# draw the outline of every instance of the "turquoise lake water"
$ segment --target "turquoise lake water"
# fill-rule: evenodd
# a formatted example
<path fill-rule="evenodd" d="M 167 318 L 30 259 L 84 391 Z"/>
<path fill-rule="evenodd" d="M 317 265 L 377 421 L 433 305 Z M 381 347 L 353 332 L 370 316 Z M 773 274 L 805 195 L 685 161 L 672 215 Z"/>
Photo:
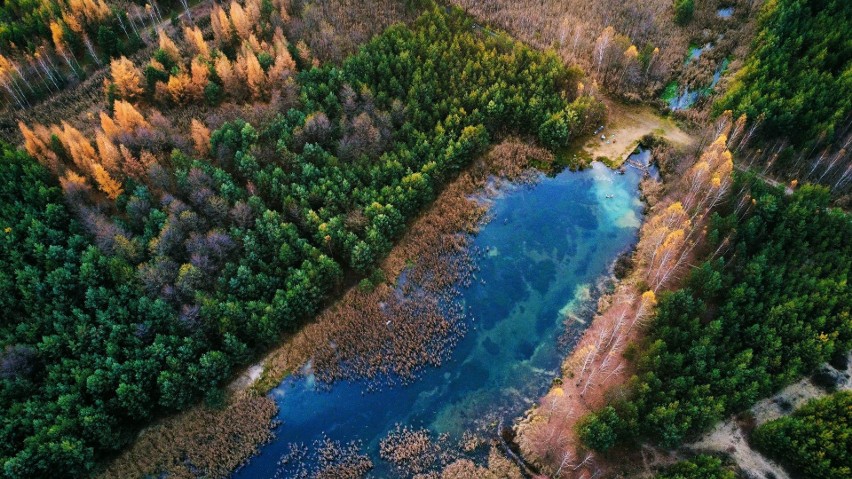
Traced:
<path fill-rule="evenodd" d="M 472 242 L 479 253 L 473 257 L 479 269 L 471 285 L 460 289 L 460 298 L 470 315 L 466 333 L 440 368 L 429 368 L 410 384 L 368 393 L 366 382 L 342 381 L 319 389 L 313 376 L 291 376 L 271 392 L 280 408 L 275 440 L 261 448 L 260 453 L 232 475 L 236 479 L 291 476 L 277 463 L 293 442 L 308 445 L 324 437 L 341 442 L 360 441 L 363 452 L 371 457 L 375 466 L 368 477 L 393 477 L 389 465 L 378 458 L 379 441 L 399 423 L 458 438 L 466 430 L 503 417 L 508 425 L 547 390 L 572 342 L 558 341 L 566 333 L 565 316 L 590 297 L 595 285 L 620 253 L 630 248 L 636 240 L 643 206 L 637 189 L 643 173 L 629 166 L 623 175 L 597 163 L 582 172 L 565 171 L 553 177 L 543 177 L 533 185 L 505 185 L 498 196 L 489 200 L 491 221 L 482 227 Z M 575 321 L 568 327 L 578 333 L 584 325 Z M 638 161 L 647 161 L 648 153 L 633 156 Z"/>

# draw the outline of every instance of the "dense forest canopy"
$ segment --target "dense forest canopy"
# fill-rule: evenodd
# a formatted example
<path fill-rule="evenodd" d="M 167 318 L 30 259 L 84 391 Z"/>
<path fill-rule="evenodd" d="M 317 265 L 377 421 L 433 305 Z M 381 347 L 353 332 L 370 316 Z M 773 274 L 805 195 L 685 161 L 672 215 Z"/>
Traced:
<path fill-rule="evenodd" d="M 781 463 L 786 465 L 800 477 L 807 479 L 840 479 L 852 476 L 852 399 L 852 391 L 841 391 L 821 399 L 811 400 L 791 415 L 771 421 L 757 428 L 753 433 L 753 441 L 758 448 Z"/>
<path fill-rule="evenodd" d="M 700 455 L 692 459 L 681 461 L 672 466 L 664 469 L 664 471 L 656 475 L 654 479 L 736 479 L 737 475 L 729 469 L 724 467 L 721 460 L 712 456 Z"/>
<path fill-rule="evenodd" d="M 185 409 L 203 395 L 212 403 L 222 400 L 217 388 L 236 366 L 318 311 L 348 273 L 368 274 L 419 211 L 494 138 L 508 131 L 533 136 L 554 149 L 565 145 L 572 135 L 597 122 L 595 104 L 582 97 L 573 103 L 576 75 L 552 55 L 535 52 L 502 36 L 478 33 L 462 13 L 435 9 L 409 27 L 394 26 L 340 66 L 314 68 L 298 75 L 298 105 L 259 129 L 243 121 L 230 122 L 211 134 L 212 161 L 196 160 L 177 150 L 166 160 L 139 154 L 131 140 L 151 125 L 126 103 L 118 103 L 115 115 L 133 118 L 134 128 L 122 133 L 128 155 L 122 165 L 74 162 L 80 151 L 96 151 L 84 136 L 66 128 L 61 141 L 54 133 L 43 145 L 34 133 L 30 145 L 62 180 L 63 197 L 55 180 L 28 155 L 3 146 L 3 304 L 10 313 L 2 323 L 2 398 L 4 410 L 0 455 L 6 477 L 80 476 L 91 470 L 99 456 L 126 445 L 136 427 L 158 414 Z M 99 138 L 99 152 L 118 150 Z"/>
<path fill-rule="evenodd" d="M 744 193 L 743 199 L 735 197 L 730 211 L 717 216 L 708 234 L 710 247 L 724 253 L 712 256 L 694 270 L 686 287 L 662 296 L 639 359 L 637 374 L 629 385 L 628 397 L 584 419 L 579 432 L 585 443 L 597 450 L 608 450 L 616 444 L 635 439 L 647 439 L 670 448 L 707 429 L 727 415 L 744 410 L 756 402 L 811 371 L 820 364 L 852 348 L 852 290 L 847 280 L 852 267 L 852 220 L 842 211 L 829 208 L 829 192 L 821 187 L 804 186 L 790 197 L 755 180 L 745 189 L 733 188 Z M 750 203 L 751 211 L 741 220 L 739 208 Z"/>
<path fill-rule="evenodd" d="M 126 263 L 101 253 L 66 206 L 56 179 L 27 155 L 3 144 L 0 187 L 2 191 L 2 251 L 0 255 L 0 298 L 4 312 L 0 332 L 4 349 L 0 366 L 0 400 L 4 409 L 2 439 L 3 473 L 7 478 L 54 474 L 59 469 L 69 476 L 81 476 L 93 466 L 93 447 L 106 448 L 129 439 L 117 429 L 117 412 L 144 419 L 150 409 L 148 393 L 135 378 L 136 371 L 153 376 L 158 365 L 143 353 L 143 328 L 150 327 L 160 332 L 152 344 L 164 352 L 182 344 L 187 355 L 198 355 L 197 342 L 184 338 L 169 306 L 162 301 L 142 298 L 133 269 Z M 120 381 L 107 397 L 102 396 L 108 375 Z"/>
<path fill-rule="evenodd" d="M 407 0 L 234 0 L 191 3 L 187 0 L 9 0 L 0 5 L 0 92 L 7 114 L 0 118 L 4 138 L 23 137 L 23 148 L 0 144 L 0 478 L 85 477 L 135 439 L 140 427 L 201 402 L 217 408 L 228 400 L 221 386 L 237 372 L 357 284 L 365 291 L 387 281 L 377 266 L 426 208 L 485 150 L 506 137 L 529 142 L 518 154 L 567 152 L 573 141 L 605 124 L 598 88 L 631 100 L 656 98 L 665 85 L 709 91 L 744 52 L 755 1 L 652 0 L 640 5 L 605 0 L 580 9 L 582 1 L 494 2 Z M 852 222 L 846 213 L 831 206 L 831 191 L 797 180 L 832 184 L 835 194 L 851 182 L 852 2 L 844 0 L 766 0 L 751 53 L 716 106 L 719 117 L 705 137 L 716 140 L 677 154 L 688 161 L 664 187 L 646 182 L 646 200 L 666 188 L 665 208 L 651 209 L 632 259 L 634 276 L 598 304 L 613 303 L 594 320 L 601 327 L 576 347 L 586 358 L 549 395 L 548 419 L 535 438 L 560 470 L 592 471 L 594 454 L 572 459 L 566 445 L 604 452 L 646 441 L 672 449 L 852 348 L 852 241 Z M 838 393 L 754 430 L 754 445 L 804 477 L 849 477 L 850 393 Z M 717 457 L 700 455 L 659 470 L 658 479 L 733 478 L 732 468 Z M 557 408 L 559 395 L 581 401 L 601 371 L 626 382 L 584 412 L 618 398 L 589 416 Z M 750 173 L 733 173 L 763 162 L 763 174 L 796 174 L 788 189 L 769 186 Z M 329 339 L 329 358 L 349 368 L 343 345 Z M 484 24 L 491 21 L 546 51 L 535 50 Z M 702 123 L 710 110 L 703 105 L 677 118 Z M 425 366 L 414 361 L 392 373 L 415 375 Z M 425 344 L 447 331 L 417 331 L 416 339 Z M 320 348 L 313 348 L 314 368 L 321 369 Z M 474 21 L 451 3 L 481 16 Z M 567 64 L 584 64 L 590 76 Z"/>
<path fill-rule="evenodd" d="M 849 33 L 852 29 L 852 3 L 845 0 L 772 0 L 765 3 L 753 51 L 726 94 L 717 105 L 718 112 L 732 108 L 737 114 L 746 113 L 753 121 L 762 117 L 764 132 L 769 137 L 785 137 L 799 146 L 830 139 L 849 123 L 852 110 L 852 44 L 849 40 Z"/>

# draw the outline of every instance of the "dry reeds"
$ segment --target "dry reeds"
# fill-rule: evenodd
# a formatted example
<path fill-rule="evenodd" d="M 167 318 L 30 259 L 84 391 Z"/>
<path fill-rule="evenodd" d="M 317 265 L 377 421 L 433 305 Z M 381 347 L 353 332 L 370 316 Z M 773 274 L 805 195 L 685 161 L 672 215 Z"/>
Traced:
<path fill-rule="evenodd" d="M 144 430 L 131 448 L 127 449 L 104 471 L 97 476 L 103 479 L 156 476 L 166 472 L 170 478 L 225 477 L 245 460 L 257 452 L 257 447 L 272 438 L 271 421 L 277 411 L 274 401 L 270 397 L 239 393 L 225 409 L 217 410 L 199 406 L 181 414 L 165 420 Z"/>
<path fill-rule="evenodd" d="M 294 337 L 287 348 L 273 353 L 267 363 L 267 376 L 279 378 L 312 359 L 312 370 L 321 381 L 329 382 L 345 378 L 377 378 L 385 381 L 406 383 L 427 365 L 439 366 L 464 332 L 465 312 L 456 300 L 456 285 L 470 284 L 474 271 L 469 249 L 471 237 L 485 217 L 487 206 L 470 196 L 482 190 L 490 177 L 523 180 L 533 178 L 527 173 L 531 161 L 543 166 L 552 162 L 552 154 L 512 138 L 498 145 L 446 187 L 430 209 L 416 220 L 402 239 L 381 264 L 381 269 L 390 282 L 377 285 L 371 292 L 355 287 L 346 292 L 338 302 L 321 313 L 317 319 Z"/>

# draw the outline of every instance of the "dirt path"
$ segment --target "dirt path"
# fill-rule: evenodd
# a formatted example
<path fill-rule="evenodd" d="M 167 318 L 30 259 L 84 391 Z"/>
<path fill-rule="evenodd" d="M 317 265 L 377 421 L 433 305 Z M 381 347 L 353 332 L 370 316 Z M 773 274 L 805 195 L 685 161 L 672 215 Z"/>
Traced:
<path fill-rule="evenodd" d="M 753 479 L 790 479 L 791 476 L 778 465 L 753 449 L 748 442 L 747 435 L 735 416 L 716 426 L 712 431 L 687 447 L 700 451 L 722 452 L 730 455 L 747 477 Z M 750 409 L 757 426 L 791 413 L 800 407 L 809 400 L 826 396 L 827 392 L 814 384 L 810 378 L 805 378 L 787 387 L 773 397 L 760 401 Z M 824 366 L 837 380 L 837 389 L 852 390 L 852 353 L 849 354 L 846 371 L 839 371 L 828 365 Z"/>
<path fill-rule="evenodd" d="M 734 417 L 718 425 L 700 440 L 689 446 L 696 450 L 728 453 L 744 473 L 744 476 L 750 479 L 790 479 L 789 475 L 779 466 L 751 448 L 742 429 Z"/>
<path fill-rule="evenodd" d="M 652 107 L 645 105 L 626 105 L 604 97 L 603 100 L 608 110 L 608 118 L 604 128 L 591 138 L 583 145 L 583 149 L 594 159 L 605 157 L 616 165 L 621 164 L 634 150 L 642 137 L 650 133 L 654 133 L 663 137 L 673 144 L 680 146 L 690 146 L 696 141 L 694 137 L 677 126 L 672 120 L 663 117 Z"/>
<path fill-rule="evenodd" d="M 785 183 L 782 183 L 761 173 L 759 173 L 755 170 L 751 170 L 747 167 L 742 165 L 736 162 L 735 167 L 738 171 L 744 172 L 751 171 L 756 174 L 756 176 L 766 183 L 774 187 L 783 187 L 786 195 L 791 195 L 793 192 L 793 188 L 789 185 Z"/>

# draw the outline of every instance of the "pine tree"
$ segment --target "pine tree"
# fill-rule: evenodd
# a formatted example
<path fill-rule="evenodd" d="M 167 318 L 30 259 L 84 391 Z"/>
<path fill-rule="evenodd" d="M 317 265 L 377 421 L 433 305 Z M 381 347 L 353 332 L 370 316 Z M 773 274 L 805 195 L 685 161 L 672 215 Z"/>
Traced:
<path fill-rule="evenodd" d="M 262 99 L 265 93 L 266 81 L 266 76 L 256 56 L 251 52 L 247 51 L 245 54 L 246 64 L 246 78 L 248 86 L 254 99 Z"/>
<path fill-rule="evenodd" d="M 120 100 L 115 102 L 114 109 L 113 119 L 118 128 L 119 132 L 123 132 L 130 133 L 139 128 L 150 128 L 150 125 L 132 104 L 126 101 Z M 108 133 L 105 127 L 104 131 Z"/>
<path fill-rule="evenodd" d="M 107 195 L 109 199 L 114 200 L 123 193 L 121 183 L 112 178 L 109 174 L 100 164 L 92 163 L 90 167 L 92 174 L 100 189 Z"/>
<path fill-rule="evenodd" d="M 206 64 L 199 59 L 201 58 L 195 58 L 192 62 L 190 67 L 191 71 L 191 95 L 194 101 L 199 102 L 203 100 L 205 89 L 209 82 L 209 70 Z"/>
<path fill-rule="evenodd" d="M 180 51 L 176 45 L 166 33 L 162 28 L 159 32 L 159 48 L 164 51 L 171 60 L 175 62 L 179 62 L 182 57 Z"/>
<path fill-rule="evenodd" d="M 231 62 L 223 55 L 216 59 L 215 68 L 217 75 L 221 81 L 226 94 L 233 96 L 238 96 L 242 89 L 242 84 Z"/>
<path fill-rule="evenodd" d="M 103 131 L 98 131 L 96 134 L 96 142 L 101 165 L 110 173 L 114 175 L 120 172 L 121 154 L 119 150 Z"/>
<path fill-rule="evenodd" d="M 179 74 L 170 76 L 167 85 L 168 94 L 171 101 L 178 105 L 185 105 L 193 100 L 192 85 L 192 80 L 188 74 L 184 72 L 180 72 Z"/>
<path fill-rule="evenodd" d="M 72 200 L 72 201 L 80 196 L 89 194 L 88 193 L 92 190 L 86 179 L 82 176 L 69 169 L 60 177 L 60 184 L 66 196 Z"/>
<path fill-rule="evenodd" d="M 88 172 L 92 161 L 97 157 L 95 149 L 85 135 L 65 121 L 63 121 L 60 139 L 70 155 L 73 162 L 80 172 Z"/>
<path fill-rule="evenodd" d="M 236 0 L 232 0 L 230 6 L 229 12 L 231 21 L 236 32 L 239 37 L 244 40 L 248 39 L 251 33 L 251 23 L 245 11 Z"/>
<path fill-rule="evenodd" d="M 101 128 L 108 138 L 115 138 L 120 132 L 119 128 L 111 117 L 105 112 L 102 110 L 99 114 Z"/>
<path fill-rule="evenodd" d="M 224 10 L 217 4 L 214 6 L 210 16 L 211 26 L 214 33 L 214 40 L 219 47 L 229 44 L 233 38 L 233 31 L 230 20 Z"/>

